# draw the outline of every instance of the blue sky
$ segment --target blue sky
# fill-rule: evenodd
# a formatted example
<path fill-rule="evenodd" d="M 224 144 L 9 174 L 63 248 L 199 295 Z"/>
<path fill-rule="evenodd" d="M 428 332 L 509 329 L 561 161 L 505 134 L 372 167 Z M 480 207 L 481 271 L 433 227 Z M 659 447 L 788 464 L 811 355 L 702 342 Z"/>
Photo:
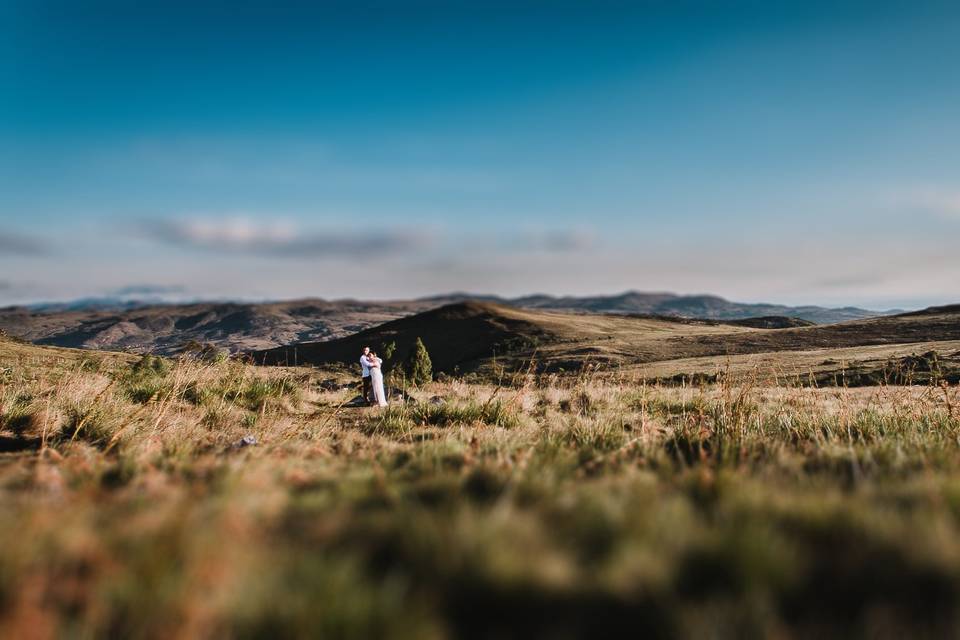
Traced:
<path fill-rule="evenodd" d="M 960 264 L 955 249 L 960 220 L 960 7 L 947 2 L 739 2 L 213 3 L 0 2 L 0 304 L 134 291 L 174 297 L 282 298 L 300 296 L 390 298 L 460 290 L 502 293 L 607 293 L 630 289 L 717 293 L 737 300 L 909 307 L 960 301 Z"/>

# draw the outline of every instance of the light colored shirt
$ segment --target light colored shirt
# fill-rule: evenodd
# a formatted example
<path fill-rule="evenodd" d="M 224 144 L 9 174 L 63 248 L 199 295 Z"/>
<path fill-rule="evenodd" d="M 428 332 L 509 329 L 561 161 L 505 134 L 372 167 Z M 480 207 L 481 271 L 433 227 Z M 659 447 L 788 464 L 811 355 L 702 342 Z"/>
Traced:
<path fill-rule="evenodd" d="M 369 377 L 370 375 L 369 364 L 366 355 L 361 355 L 360 359 L 360 363 L 362 368 L 362 377 Z"/>

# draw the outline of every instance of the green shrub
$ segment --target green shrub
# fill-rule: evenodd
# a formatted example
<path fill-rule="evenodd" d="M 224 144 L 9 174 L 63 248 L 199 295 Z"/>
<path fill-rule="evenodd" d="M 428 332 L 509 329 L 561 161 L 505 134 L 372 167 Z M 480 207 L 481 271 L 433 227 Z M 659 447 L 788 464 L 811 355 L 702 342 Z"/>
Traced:
<path fill-rule="evenodd" d="M 104 446 L 112 438 L 119 423 L 116 420 L 116 416 L 99 405 L 94 405 L 87 408 L 73 408 L 68 413 L 67 420 L 60 434 L 59 439 L 65 441 L 76 439 L 98 446 Z"/>
<path fill-rule="evenodd" d="M 242 383 L 233 378 L 224 378 L 218 382 L 205 385 L 195 382 L 187 384 L 183 392 L 184 399 L 198 406 L 209 405 L 215 403 L 219 405 L 222 400 L 252 411 L 261 411 L 272 400 L 279 400 L 286 397 L 296 402 L 300 397 L 301 390 L 295 382 L 288 378 L 257 378 Z"/>
<path fill-rule="evenodd" d="M 413 346 L 407 358 L 404 369 L 408 379 L 415 386 L 426 384 L 432 381 L 432 363 L 428 352 L 420 337 L 417 337 Z"/>
<path fill-rule="evenodd" d="M 422 425 L 441 426 L 463 425 L 479 423 L 507 428 L 511 428 L 519 425 L 519 420 L 516 414 L 499 401 L 482 404 L 475 402 L 470 402 L 463 404 L 419 404 L 414 406 L 411 413 L 412 420 Z"/>
<path fill-rule="evenodd" d="M 204 405 L 212 401 L 215 396 L 214 391 L 207 387 L 199 384 L 195 381 L 191 381 L 183 388 L 183 398 L 187 401 L 195 405 L 200 406 Z"/>
<path fill-rule="evenodd" d="M 365 431 L 369 434 L 379 433 L 388 434 L 403 434 L 409 432 L 413 425 L 410 415 L 406 408 L 401 405 L 393 405 L 386 408 L 376 419 L 369 422 Z"/>
<path fill-rule="evenodd" d="M 145 404 L 158 398 L 165 389 L 169 389 L 168 378 L 170 367 L 168 361 L 158 356 L 146 355 L 135 363 L 122 376 L 120 380 L 122 390 L 131 401 L 141 404 Z"/>
<path fill-rule="evenodd" d="M 240 390 L 232 399 L 245 408 L 252 410 L 261 410 L 272 399 L 280 399 L 284 397 L 292 397 L 296 400 L 298 389 L 290 379 L 283 378 L 281 379 L 256 379 L 251 381 Z"/>
<path fill-rule="evenodd" d="M 168 362 L 164 359 L 160 357 L 147 354 L 143 357 L 131 367 L 131 372 L 137 376 L 164 376 L 168 374 L 170 369 Z"/>

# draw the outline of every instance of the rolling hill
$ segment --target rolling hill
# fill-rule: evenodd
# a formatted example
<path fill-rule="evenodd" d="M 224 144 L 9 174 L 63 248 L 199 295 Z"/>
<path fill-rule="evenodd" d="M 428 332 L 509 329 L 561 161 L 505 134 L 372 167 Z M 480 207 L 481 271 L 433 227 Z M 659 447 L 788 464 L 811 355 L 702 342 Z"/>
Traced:
<path fill-rule="evenodd" d="M 252 353 L 256 363 L 274 365 L 355 363 L 363 346 L 381 350 L 388 344 L 395 343 L 397 356 L 403 358 L 416 338 L 421 337 L 429 350 L 436 371 L 452 373 L 484 370 L 495 361 L 514 369 L 535 358 L 541 370 L 577 370 L 590 363 L 608 367 L 634 366 L 696 358 L 714 359 L 776 353 L 805 352 L 827 352 L 831 350 L 878 347 L 899 347 L 889 353 L 909 352 L 917 346 L 933 343 L 955 350 L 960 342 L 960 308 L 947 308 L 826 325 L 788 326 L 784 328 L 762 328 L 717 322 L 606 314 L 575 314 L 515 308 L 488 302 L 457 303 L 383 324 L 340 339 L 296 344 Z"/>
<path fill-rule="evenodd" d="M 129 300 L 95 299 L 64 303 L 0 309 L 0 328 L 13 335 L 41 344 L 71 347 L 174 354 L 191 342 L 207 343 L 233 352 L 266 349 L 287 344 L 335 339 L 402 317 L 474 298 L 468 294 L 454 294 L 407 301 L 373 301 L 305 299 L 281 302 L 249 303 L 209 302 L 186 304 L 142 304 Z M 789 307 L 734 303 L 715 296 L 678 296 L 673 294 L 630 292 L 614 296 L 574 297 L 529 296 L 509 299 L 480 295 L 482 301 L 525 309 L 586 314 L 629 314 L 742 321 L 751 326 L 781 327 L 809 322 L 833 322 L 874 316 L 878 313 L 854 308 Z"/>
<path fill-rule="evenodd" d="M 174 354 L 191 342 L 207 343 L 231 351 L 267 348 L 286 343 L 337 338 L 427 308 L 429 304 L 411 302 L 379 303 L 311 299 L 272 303 L 204 303 L 148 306 L 128 308 L 93 308 L 38 310 L 18 306 L 0 310 L 0 330 L 38 344 L 80 348 Z"/>
<path fill-rule="evenodd" d="M 466 370 L 485 361 L 498 350 L 505 352 L 532 347 L 540 341 L 552 342 L 558 338 L 553 327 L 544 324 L 536 314 L 490 303 L 467 302 L 452 304 L 370 328 L 353 335 L 330 341 L 297 344 L 251 353 L 257 364 L 279 365 L 344 363 L 351 364 L 356 362 L 363 347 L 368 346 L 382 353 L 388 344 L 393 343 L 400 358 L 408 352 L 418 336 L 430 341 L 428 346 L 435 370 L 451 372 L 460 369 Z"/>
<path fill-rule="evenodd" d="M 897 311 L 872 311 L 854 307 L 830 308 L 815 306 L 803 306 L 795 307 L 762 303 L 742 303 L 730 301 L 715 295 L 681 295 L 664 292 L 649 292 L 629 291 L 620 294 L 582 297 L 568 296 L 533 295 L 513 298 L 456 293 L 424 299 L 442 304 L 473 300 L 503 304 L 528 309 L 594 313 L 635 314 L 718 320 L 739 320 L 758 317 L 788 317 L 815 323 L 833 323 L 891 314 Z"/>
<path fill-rule="evenodd" d="M 785 305 L 740 303 L 711 295 L 679 295 L 668 293 L 647 293 L 632 291 L 618 295 L 590 297 L 566 297 L 534 296 L 512 300 L 511 304 L 525 308 L 591 312 L 596 313 L 624 313 L 657 315 L 719 320 L 730 320 L 769 316 L 788 317 L 816 323 L 832 323 L 866 318 L 888 313 L 864 310 L 856 307 L 828 308 L 813 306 L 790 307 Z"/>

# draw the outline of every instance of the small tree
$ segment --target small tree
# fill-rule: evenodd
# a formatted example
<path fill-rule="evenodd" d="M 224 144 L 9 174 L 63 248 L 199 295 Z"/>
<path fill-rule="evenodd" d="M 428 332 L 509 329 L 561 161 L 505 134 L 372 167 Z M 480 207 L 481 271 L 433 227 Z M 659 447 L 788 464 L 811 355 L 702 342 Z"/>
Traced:
<path fill-rule="evenodd" d="M 384 362 L 383 370 L 385 383 L 389 386 L 393 385 L 397 383 L 397 377 L 403 378 L 402 367 L 399 367 L 400 371 L 396 371 L 391 361 L 396 351 L 396 342 L 392 341 L 382 346 L 382 358 Z M 402 382 L 399 383 L 403 386 Z"/>
<path fill-rule="evenodd" d="M 410 381 L 414 386 L 429 383 L 432 379 L 432 365 L 430 357 L 426 348 L 420 337 L 417 337 L 405 364 L 405 370 Z"/>
<path fill-rule="evenodd" d="M 392 341 L 383 346 L 383 357 L 384 361 L 390 361 L 393 357 L 395 353 L 396 349 L 396 341 Z"/>

